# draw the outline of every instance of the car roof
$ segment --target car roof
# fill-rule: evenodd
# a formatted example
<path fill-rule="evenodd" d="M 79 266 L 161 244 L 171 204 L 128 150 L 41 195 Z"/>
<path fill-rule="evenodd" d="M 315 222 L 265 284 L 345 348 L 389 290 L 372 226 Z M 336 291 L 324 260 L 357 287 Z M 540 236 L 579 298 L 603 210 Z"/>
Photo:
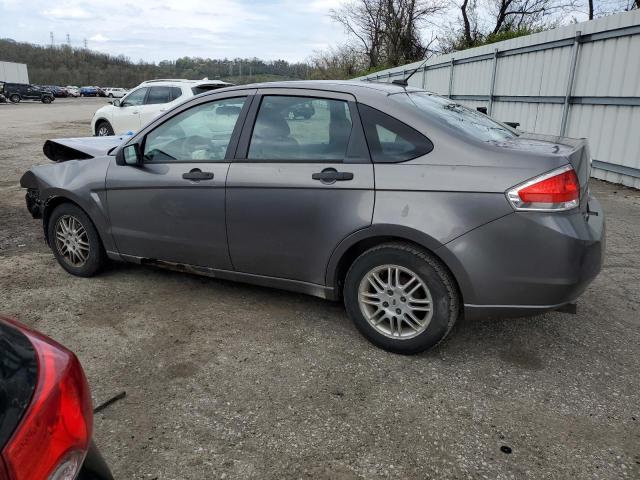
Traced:
<path fill-rule="evenodd" d="M 219 80 L 210 80 L 205 78 L 200 80 L 176 79 L 155 79 L 149 80 L 142 82 L 139 86 L 145 85 L 156 84 L 169 84 L 173 85 L 178 84 L 186 84 L 190 86 L 209 85 L 223 85 L 232 86 L 233 84 Z"/>
<path fill-rule="evenodd" d="M 426 90 L 414 87 L 388 83 L 382 83 L 357 80 L 298 80 L 294 81 L 287 81 L 265 82 L 233 86 L 211 91 L 203 95 L 211 95 L 222 92 L 258 88 L 280 88 L 303 89 L 349 93 L 354 95 L 368 93 L 388 95 L 405 91 L 426 91 Z"/>

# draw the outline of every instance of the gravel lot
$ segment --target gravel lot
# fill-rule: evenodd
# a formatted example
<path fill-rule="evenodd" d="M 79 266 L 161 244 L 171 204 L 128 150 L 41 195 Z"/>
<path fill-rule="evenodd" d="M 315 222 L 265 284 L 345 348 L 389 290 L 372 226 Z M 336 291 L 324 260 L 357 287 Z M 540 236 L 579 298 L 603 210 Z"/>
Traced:
<path fill-rule="evenodd" d="M 362 338 L 348 320 L 341 305 L 306 296 L 138 266 L 114 264 L 95 279 L 72 278 L 59 267 L 44 242 L 40 223 L 29 216 L 17 180 L 33 163 L 47 163 L 40 148 L 46 138 L 88 135 L 91 115 L 105 99 L 67 99 L 48 105 L 25 103 L 0 107 L 0 312 L 17 317 L 68 346 L 78 354 L 87 373 L 96 405 L 125 389 L 127 397 L 96 415 L 94 436 L 117 479 L 292 478 L 485 478 L 489 479 L 554 478 L 600 479 L 640 478 L 640 192 L 592 180 L 592 189 L 604 205 L 608 223 L 607 258 L 603 271 L 579 301 L 577 315 L 552 313 L 532 318 L 459 322 L 449 340 L 432 352 L 412 357 L 393 355 L 373 347 Z"/>

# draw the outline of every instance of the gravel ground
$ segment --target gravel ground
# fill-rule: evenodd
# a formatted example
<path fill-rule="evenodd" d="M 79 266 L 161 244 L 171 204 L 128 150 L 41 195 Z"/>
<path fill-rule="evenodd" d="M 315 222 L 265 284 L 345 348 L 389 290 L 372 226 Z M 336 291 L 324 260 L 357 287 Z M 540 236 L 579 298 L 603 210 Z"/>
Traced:
<path fill-rule="evenodd" d="M 32 163 L 48 163 L 40 151 L 45 138 L 88 135 L 91 114 L 105 99 L 68 99 L 45 105 L 34 103 L 0 106 L 0 312 L 17 317 L 76 351 L 85 368 L 96 405 L 125 389 L 128 396 L 95 416 L 94 436 L 117 479 L 290 478 L 482 478 L 493 479 L 548 478 L 611 479 L 640 478 L 640 192 L 592 180 L 592 189 L 604 205 L 608 225 L 605 269 L 579 301 L 577 315 L 550 313 L 532 318 L 459 322 L 449 340 L 432 352 L 410 358 L 389 354 L 368 344 L 349 322 L 341 305 L 301 295 L 132 265 L 114 264 L 94 279 L 75 278 L 63 272 L 44 243 L 40 223 L 30 218 L 17 180 Z"/>

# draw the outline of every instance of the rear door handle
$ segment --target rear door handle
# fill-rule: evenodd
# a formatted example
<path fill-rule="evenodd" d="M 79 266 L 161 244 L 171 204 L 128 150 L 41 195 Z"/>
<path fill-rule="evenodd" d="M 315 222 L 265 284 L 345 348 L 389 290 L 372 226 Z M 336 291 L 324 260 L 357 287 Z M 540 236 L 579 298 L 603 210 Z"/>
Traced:
<path fill-rule="evenodd" d="M 352 172 L 340 172 L 333 168 L 326 168 L 320 172 L 312 174 L 312 180 L 318 180 L 324 183 L 333 183 L 337 181 L 347 181 L 351 180 L 355 177 Z"/>
<path fill-rule="evenodd" d="M 214 178 L 214 172 L 202 172 L 199 168 L 195 168 L 188 172 L 182 174 L 182 178 L 186 180 L 191 180 L 195 181 L 202 180 L 210 180 Z"/>

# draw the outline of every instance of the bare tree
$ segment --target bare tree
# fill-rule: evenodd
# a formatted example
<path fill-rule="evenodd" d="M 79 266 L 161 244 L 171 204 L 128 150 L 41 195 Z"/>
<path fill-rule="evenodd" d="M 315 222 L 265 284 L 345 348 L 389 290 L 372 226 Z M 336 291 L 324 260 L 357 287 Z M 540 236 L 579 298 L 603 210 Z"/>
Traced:
<path fill-rule="evenodd" d="M 330 15 L 333 20 L 343 25 L 346 31 L 357 40 L 368 63 L 368 69 L 374 69 L 383 65 L 394 66 L 423 58 L 429 49 L 431 42 L 424 43 L 421 33 L 422 28 L 430 22 L 436 14 L 445 9 L 445 0 L 352 0 L 338 9 L 330 11 Z"/>
<path fill-rule="evenodd" d="M 369 68 L 375 68 L 379 65 L 380 57 L 380 53 L 383 41 L 384 31 L 384 0 L 360 0 L 347 3 L 337 9 L 331 9 L 329 14 L 330 18 L 343 26 L 348 33 L 356 38 L 360 44 L 362 49 L 368 58 Z"/>
<path fill-rule="evenodd" d="M 596 18 L 620 12 L 629 11 L 636 9 L 640 9 L 640 0 L 587 0 L 587 12 L 589 20 Z"/>

